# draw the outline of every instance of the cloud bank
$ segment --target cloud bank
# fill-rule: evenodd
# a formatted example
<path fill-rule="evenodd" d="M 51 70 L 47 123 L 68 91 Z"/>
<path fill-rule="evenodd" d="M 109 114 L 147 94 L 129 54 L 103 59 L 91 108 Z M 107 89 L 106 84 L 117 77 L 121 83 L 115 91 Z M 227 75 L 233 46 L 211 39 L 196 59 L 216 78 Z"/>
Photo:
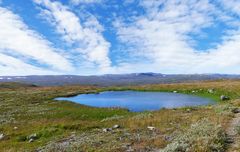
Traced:
<path fill-rule="evenodd" d="M 38 14 L 33 14 L 35 16 L 40 16 L 39 20 L 48 26 L 61 40 L 58 42 L 51 42 L 49 35 L 44 35 L 40 32 L 30 28 L 21 16 L 24 14 L 19 14 L 6 7 L 0 6 L 0 75 L 18 75 L 41 74 L 94 74 L 117 73 L 148 72 L 173 73 L 229 73 L 240 74 L 240 31 L 239 27 L 240 23 L 240 2 L 233 0 L 219 0 L 215 1 L 205 0 L 197 1 L 199 0 L 149 0 L 129 1 L 125 3 L 116 2 L 105 0 L 72 0 L 68 3 L 64 3 L 60 1 L 46 0 L 31 0 L 35 7 L 31 9 L 37 10 Z M 56 43 L 61 44 L 66 47 L 58 47 Z M 203 43 L 207 44 L 206 48 L 203 47 Z M 32 14 L 25 14 L 24 15 L 31 16 Z"/>
<path fill-rule="evenodd" d="M 151 71 L 155 71 L 159 72 L 164 71 L 168 73 L 218 73 L 216 72 L 225 73 L 239 73 L 240 69 L 234 68 L 240 65 L 240 49 L 239 28 L 232 31 L 232 33 L 222 38 L 223 42 L 219 44 L 214 48 L 202 51 L 194 49 L 193 45 L 194 41 L 190 35 L 191 34 L 196 34 L 201 35 L 203 29 L 213 26 L 217 22 L 222 22 L 225 14 L 220 12 L 218 8 L 207 0 L 201 1 L 196 0 L 182 1 L 169 0 L 167 1 L 151 1 L 145 0 L 141 2 L 141 4 L 145 10 L 146 14 L 134 17 L 130 23 L 125 22 L 120 19 L 115 21 L 115 27 L 118 29 L 117 34 L 120 41 L 125 44 L 127 43 L 130 47 L 129 52 L 134 57 L 144 57 L 153 63 L 145 66 Z M 132 65 L 125 65 L 131 67 L 132 69 L 137 66 L 137 64 L 132 67 Z M 233 4 L 233 6 L 226 5 L 227 8 L 237 6 Z M 141 59 L 140 61 L 139 60 L 141 66 Z"/>
<path fill-rule="evenodd" d="M 72 12 L 65 6 L 58 2 L 52 2 L 48 0 L 35 0 L 35 4 L 36 3 L 42 6 L 41 11 L 42 14 L 46 20 L 53 25 L 57 33 L 59 33 L 65 41 L 67 43 L 74 45 L 73 50 L 74 48 L 75 52 L 81 53 L 81 56 L 87 61 L 94 64 L 98 67 L 100 71 L 104 71 L 108 69 L 111 65 L 111 61 L 108 57 L 109 47 L 110 47 L 110 43 L 106 41 L 102 35 L 103 28 L 96 19 L 92 16 L 88 17 L 84 23 L 81 23 L 80 19 Z"/>
<path fill-rule="evenodd" d="M 10 69 L 14 68 L 11 73 L 16 70 L 16 74 L 21 70 L 27 72 L 24 74 L 33 74 L 39 69 L 39 74 L 42 68 L 36 67 L 28 64 L 28 59 L 34 60 L 36 62 L 40 64 L 45 64 L 45 66 L 48 66 L 49 71 L 53 70 L 54 71 L 68 71 L 72 69 L 70 62 L 60 54 L 59 54 L 55 48 L 51 46 L 50 42 L 42 37 L 39 33 L 28 28 L 28 26 L 24 23 L 20 17 L 9 10 L 4 8 L 0 7 L 0 49 L 0 53 L 1 57 L 0 64 L 3 66 L 0 71 L 0 75 L 9 74 L 9 73 L 2 69 Z M 31 72 L 33 69 L 35 72 Z M 24 73 L 23 71 L 19 73 Z M 29 68 L 29 73 L 28 71 Z M 50 72 L 53 73 L 55 72 Z"/>

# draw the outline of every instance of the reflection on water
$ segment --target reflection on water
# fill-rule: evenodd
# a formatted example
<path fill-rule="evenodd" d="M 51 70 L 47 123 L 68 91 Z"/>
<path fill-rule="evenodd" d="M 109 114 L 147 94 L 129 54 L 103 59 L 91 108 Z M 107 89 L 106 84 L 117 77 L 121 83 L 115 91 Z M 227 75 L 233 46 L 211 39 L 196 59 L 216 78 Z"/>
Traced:
<path fill-rule="evenodd" d="M 187 106 L 192 106 L 203 105 L 212 104 L 215 102 L 209 99 L 190 95 L 176 93 L 156 92 L 149 92 L 127 91 L 106 91 L 108 92 L 104 92 L 97 94 L 83 94 L 73 97 L 64 97 L 56 98 L 56 100 L 64 100 L 71 101 L 85 105 L 97 107 L 120 107 L 129 109 L 131 111 L 137 112 L 141 111 L 152 110 L 157 110 L 163 108 L 171 108 Z"/>

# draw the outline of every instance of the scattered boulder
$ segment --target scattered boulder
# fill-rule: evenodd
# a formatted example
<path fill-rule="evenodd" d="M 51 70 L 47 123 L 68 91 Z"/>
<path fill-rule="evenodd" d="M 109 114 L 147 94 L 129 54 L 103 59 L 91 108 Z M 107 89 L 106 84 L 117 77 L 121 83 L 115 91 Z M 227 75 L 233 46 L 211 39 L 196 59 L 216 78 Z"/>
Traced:
<path fill-rule="evenodd" d="M 104 127 L 103 132 L 107 132 L 112 131 L 112 128 L 105 128 Z"/>
<path fill-rule="evenodd" d="M 3 140 L 5 136 L 2 132 L 0 135 L 0 140 Z"/>
<path fill-rule="evenodd" d="M 208 89 L 208 93 L 212 93 L 210 94 L 214 93 L 214 89 Z"/>
<path fill-rule="evenodd" d="M 222 101 L 229 100 L 230 98 L 224 95 L 221 95 L 220 98 Z"/>
<path fill-rule="evenodd" d="M 151 126 L 146 127 L 151 131 L 155 130 L 155 127 Z"/>
<path fill-rule="evenodd" d="M 34 142 L 34 139 L 29 139 L 29 143 Z"/>
<path fill-rule="evenodd" d="M 239 108 L 235 108 L 231 111 L 234 113 L 240 113 L 240 109 Z"/>
<path fill-rule="evenodd" d="M 105 132 L 108 132 L 108 128 L 105 128 L 101 131 Z"/>
<path fill-rule="evenodd" d="M 120 125 L 117 124 L 115 125 L 111 128 L 105 128 L 101 131 L 105 132 L 109 132 L 113 130 L 113 129 L 117 129 L 120 128 Z"/>
<path fill-rule="evenodd" d="M 31 135 L 27 138 L 32 139 L 37 139 L 37 134 L 35 133 Z"/>
<path fill-rule="evenodd" d="M 130 146 L 130 148 L 125 151 L 127 152 L 134 152 L 134 148 L 133 150 Z"/>
<path fill-rule="evenodd" d="M 29 142 L 32 142 L 38 139 L 38 137 L 36 133 L 29 135 L 27 138 Z"/>
<path fill-rule="evenodd" d="M 19 128 L 15 126 L 13 129 L 16 130 Z"/>
<path fill-rule="evenodd" d="M 118 124 L 115 125 L 111 128 L 116 129 L 120 128 L 120 125 L 116 125 Z"/>
<path fill-rule="evenodd" d="M 172 139 L 172 137 L 170 136 L 166 136 L 165 134 L 164 139 L 167 141 L 171 141 Z"/>

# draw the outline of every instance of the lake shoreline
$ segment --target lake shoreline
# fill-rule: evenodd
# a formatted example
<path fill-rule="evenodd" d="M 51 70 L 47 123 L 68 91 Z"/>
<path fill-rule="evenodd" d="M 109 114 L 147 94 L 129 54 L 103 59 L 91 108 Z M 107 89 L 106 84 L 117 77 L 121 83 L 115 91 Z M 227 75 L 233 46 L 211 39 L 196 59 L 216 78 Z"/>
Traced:
<path fill-rule="evenodd" d="M 99 108 L 112 108 L 116 107 L 120 108 L 127 109 L 132 112 L 150 111 L 154 111 L 159 110 L 163 108 L 172 109 L 170 108 L 188 107 L 192 107 L 199 106 L 216 104 L 217 103 L 209 98 L 202 97 L 192 94 L 188 94 L 168 92 L 157 92 L 145 91 L 127 90 L 121 91 L 117 91 L 103 91 L 98 93 L 94 93 L 80 94 L 76 96 L 60 97 L 53 99 L 59 101 L 68 101 L 77 103 L 83 105 Z"/>

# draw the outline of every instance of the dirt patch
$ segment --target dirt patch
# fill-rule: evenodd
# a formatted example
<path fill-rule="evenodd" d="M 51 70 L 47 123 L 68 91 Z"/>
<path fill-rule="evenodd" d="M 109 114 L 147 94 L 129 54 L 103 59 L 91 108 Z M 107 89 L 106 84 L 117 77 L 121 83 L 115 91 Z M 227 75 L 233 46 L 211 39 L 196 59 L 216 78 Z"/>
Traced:
<path fill-rule="evenodd" d="M 240 150 L 240 140 L 239 136 L 240 132 L 240 113 L 235 113 L 234 116 L 235 117 L 231 120 L 227 129 L 226 132 L 228 139 L 228 150 L 226 151 L 232 152 L 236 152 Z"/>

